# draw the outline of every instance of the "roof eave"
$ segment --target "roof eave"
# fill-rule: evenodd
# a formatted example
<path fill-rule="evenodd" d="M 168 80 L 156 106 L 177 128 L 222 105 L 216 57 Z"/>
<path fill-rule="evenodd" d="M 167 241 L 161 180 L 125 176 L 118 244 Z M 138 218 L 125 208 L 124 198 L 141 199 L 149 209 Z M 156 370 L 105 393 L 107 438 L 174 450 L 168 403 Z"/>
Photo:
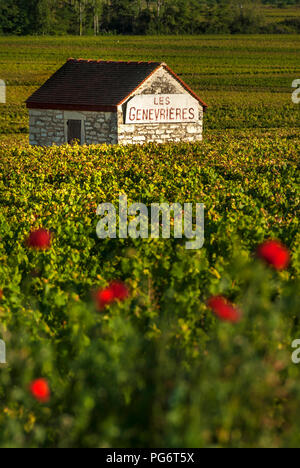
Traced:
<path fill-rule="evenodd" d="M 121 101 L 118 103 L 118 107 L 124 104 L 143 84 L 156 72 L 161 68 L 164 68 L 169 71 L 169 72 L 192 96 L 203 106 L 204 112 L 207 110 L 208 106 L 187 84 L 165 63 L 163 62 L 159 64 L 159 66 L 154 69 L 132 92 Z"/>
<path fill-rule="evenodd" d="M 208 106 L 192 89 L 175 73 L 167 64 L 163 64 L 163 65 L 175 79 L 179 81 L 184 88 L 196 99 L 197 99 L 204 109 L 205 111 L 208 107 Z"/>
<path fill-rule="evenodd" d="M 37 103 L 31 102 L 26 101 L 26 106 L 28 109 L 45 110 L 52 110 L 71 111 L 75 111 L 98 112 L 117 112 L 117 106 L 98 106 L 100 105 L 94 106 L 95 105 L 90 106 L 84 105 L 62 104 Z"/>
<path fill-rule="evenodd" d="M 155 73 L 162 67 L 166 64 L 162 63 L 160 63 L 144 80 L 123 99 L 118 103 L 118 106 L 120 106 L 124 104 L 142 85 Z"/>

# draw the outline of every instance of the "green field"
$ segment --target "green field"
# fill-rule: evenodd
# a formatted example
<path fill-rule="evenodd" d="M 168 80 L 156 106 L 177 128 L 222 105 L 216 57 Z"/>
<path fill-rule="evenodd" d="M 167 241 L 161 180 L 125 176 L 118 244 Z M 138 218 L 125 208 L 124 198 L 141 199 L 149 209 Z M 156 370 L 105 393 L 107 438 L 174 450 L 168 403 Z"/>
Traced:
<path fill-rule="evenodd" d="M 263 9 L 266 18 L 268 23 L 273 23 L 278 22 L 289 19 L 287 20 L 298 18 L 300 17 L 300 6 L 294 5 L 296 6 L 291 6 L 283 8 L 278 8 L 270 6 L 265 6 Z"/>
<path fill-rule="evenodd" d="M 241 447 L 300 447 L 300 366 L 292 362 L 292 342 L 300 337 L 299 315 L 300 263 L 299 206 L 300 106 L 291 102 L 292 82 L 300 77 L 300 36 L 284 36 L 127 37 L 77 38 L 0 38 L 0 76 L 8 85 L 8 101 L 0 110 L 0 337 L 7 345 L 7 365 L 0 366 L 0 447 L 169 447 Z M 132 146 L 69 146 L 46 148 L 28 147 L 28 118 L 24 100 L 70 56 L 74 57 L 131 60 L 160 60 L 168 63 L 208 104 L 203 143 Z M 96 207 L 102 202 L 111 202 L 117 206 L 120 192 L 127 194 L 129 203 L 142 202 L 148 207 L 153 203 L 205 203 L 205 244 L 201 250 L 187 251 L 184 239 L 98 239 Z M 270 239 L 279 239 L 289 251 L 290 263 L 278 270 L 257 255 L 258 246 Z M 127 284 L 130 297 L 100 309 L 95 306 L 94 292 L 107 287 L 113 279 Z M 208 305 L 210 298 L 221 295 L 226 298 L 242 319 L 237 323 L 219 320 Z M 52 233 L 52 246 L 42 252 L 29 247 L 27 240 L 30 233 L 40 227 Z M 47 379 L 52 396 L 42 403 L 32 396 L 30 384 L 38 378 Z"/>

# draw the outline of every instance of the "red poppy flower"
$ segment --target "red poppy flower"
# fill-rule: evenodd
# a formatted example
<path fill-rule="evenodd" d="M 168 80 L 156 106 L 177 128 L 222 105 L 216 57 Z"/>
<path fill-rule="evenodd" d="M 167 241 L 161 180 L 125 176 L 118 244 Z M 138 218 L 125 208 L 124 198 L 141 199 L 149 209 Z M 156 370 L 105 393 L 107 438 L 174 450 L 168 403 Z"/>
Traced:
<path fill-rule="evenodd" d="M 269 240 L 264 243 L 258 247 L 257 253 L 259 257 L 272 266 L 277 270 L 282 270 L 288 267 L 290 260 L 290 254 L 288 250 L 281 242 L 274 240 Z"/>
<path fill-rule="evenodd" d="M 3 292 L 1 288 L 0 290 L 0 300 L 4 299 L 3 298 Z"/>
<path fill-rule="evenodd" d="M 110 285 L 110 289 L 111 289 L 113 293 L 114 299 L 122 301 L 128 298 L 129 294 L 129 292 L 128 288 L 123 282 L 119 281 L 112 281 Z"/>
<path fill-rule="evenodd" d="M 41 249 L 41 250 L 49 248 L 51 244 L 51 233 L 48 231 L 44 229 L 39 229 L 31 232 L 27 241 L 27 245 L 32 248 L 37 249 Z"/>
<path fill-rule="evenodd" d="M 227 321 L 235 323 L 240 321 L 241 317 L 241 315 L 239 311 L 232 304 L 227 301 L 227 299 L 221 296 L 216 296 L 209 299 L 208 304 L 209 308 L 211 308 L 214 313 L 220 320 Z"/>
<path fill-rule="evenodd" d="M 48 383 L 45 379 L 41 378 L 36 380 L 31 384 L 30 389 L 31 393 L 35 399 L 42 403 L 47 403 L 50 399 L 50 389 Z"/>
<path fill-rule="evenodd" d="M 103 309 L 114 301 L 114 294 L 111 288 L 109 286 L 108 288 L 102 289 L 101 289 L 95 293 L 95 299 L 99 310 Z"/>
<path fill-rule="evenodd" d="M 126 285 L 119 281 L 112 281 L 107 288 L 99 290 L 95 293 L 95 298 L 97 306 L 100 310 L 113 303 L 117 301 L 122 301 L 126 299 L 129 295 L 129 291 Z"/>

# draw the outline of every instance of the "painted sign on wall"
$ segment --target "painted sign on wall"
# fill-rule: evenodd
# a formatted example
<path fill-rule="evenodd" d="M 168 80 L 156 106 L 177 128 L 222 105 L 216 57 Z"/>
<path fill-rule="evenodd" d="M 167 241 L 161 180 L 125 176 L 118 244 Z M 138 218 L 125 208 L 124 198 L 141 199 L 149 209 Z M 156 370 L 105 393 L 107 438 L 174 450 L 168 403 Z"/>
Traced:
<path fill-rule="evenodd" d="M 190 94 L 172 94 L 168 95 L 164 94 L 160 95 L 138 95 L 128 102 L 127 106 L 125 123 L 128 124 L 175 123 L 186 122 L 195 122 L 199 120 L 199 110 L 198 103 Z"/>

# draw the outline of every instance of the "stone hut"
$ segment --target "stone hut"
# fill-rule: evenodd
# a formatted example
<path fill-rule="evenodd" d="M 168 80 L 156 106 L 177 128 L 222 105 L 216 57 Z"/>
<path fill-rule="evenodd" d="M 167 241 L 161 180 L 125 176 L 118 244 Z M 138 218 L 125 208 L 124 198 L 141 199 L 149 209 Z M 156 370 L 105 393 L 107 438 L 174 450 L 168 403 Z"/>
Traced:
<path fill-rule="evenodd" d="M 193 142 L 202 140 L 203 128 L 203 115 L 207 106 L 165 63 L 151 62 L 127 62 L 83 60 L 69 59 L 51 78 L 26 101 L 30 119 L 30 144 L 41 146 L 61 145 L 77 141 L 81 144 L 140 144 L 148 142 L 162 143 L 167 142 Z"/>

